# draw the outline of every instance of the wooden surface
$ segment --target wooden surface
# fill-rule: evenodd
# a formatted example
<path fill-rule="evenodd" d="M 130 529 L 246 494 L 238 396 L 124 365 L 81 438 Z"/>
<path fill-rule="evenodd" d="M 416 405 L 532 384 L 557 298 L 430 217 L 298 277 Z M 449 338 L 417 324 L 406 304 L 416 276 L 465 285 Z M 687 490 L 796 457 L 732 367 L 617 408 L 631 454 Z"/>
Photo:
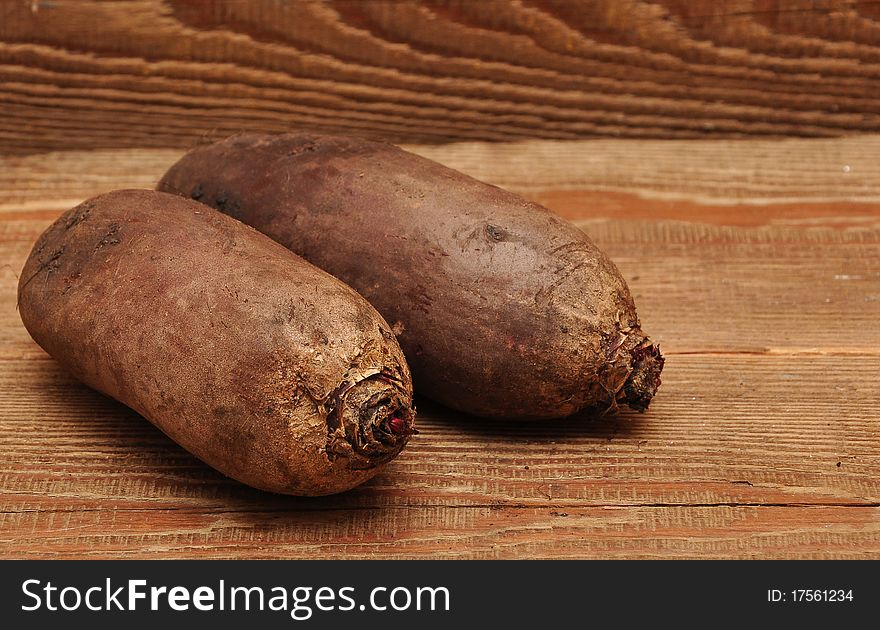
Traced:
<path fill-rule="evenodd" d="M 660 0 L 378 1 L 0 0 L 0 557 L 880 557 L 880 134 L 880 107 L 880 3 L 872 0 Z M 617 262 L 633 290 L 645 328 L 660 342 L 668 359 L 661 390 L 648 414 L 515 425 L 464 418 L 420 400 L 420 434 L 383 475 L 356 491 L 328 499 L 298 499 L 265 495 L 229 481 L 197 461 L 136 415 L 73 381 L 27 337 L 15 309 L 16 277 L 35 238 L 59 213 L 93 194 L 125 186 L 149 187 L 186 147 L 243 130 L 282 131 L 299 128 L 353 133 L 413 144 L 420 153 L 538 200 L 582 226 Z"/>
<path fill-rule="evenodd" d="M 536 141 L 508 144 L 473 143 L 411 147 L 419 152 L 537 199 L 579 223 L 616 260 L 632 289 L 645 327 L 660 343 L 668 359 L 661 389 L 648 413 L 525 424 L 483 421 L 459 416 L 420 400 L 419 435 L 385 473 L 355 491 L 331 498 L 301 499 L 263 494 L 221 477 L 125 408 L 77 384 L 30 340 L 15 311 L 16 276 L 37 234 L 60 212 L 88 195 L 123 186 L 149 186 L 181 154 L 178 149 L 106 149 L 0 156 L 0 555 L 7 557 L 607 557 L 815 557 L 880 558 L 880 205 L 880 136 L 835 139 L 671 141 L 622 140 Z"/>
<path fill-rule="evenodd" d="M 403 142 L 442 142 L 453 140 L 573 139 L 593 136 L 643 138 L 794 136 L 825 137 L 880 130 L 880 4 L 875 0 L 480 0 L 278 2 L 274 0 L 141 0 L 106 2 L 79 0 L 0 0 L 0 142 L 7 153 L 118 147 L 185 147 L 204 137 L 221 137 L 240 130 L 281 131 L 296 127 L 351 132 Z"/>

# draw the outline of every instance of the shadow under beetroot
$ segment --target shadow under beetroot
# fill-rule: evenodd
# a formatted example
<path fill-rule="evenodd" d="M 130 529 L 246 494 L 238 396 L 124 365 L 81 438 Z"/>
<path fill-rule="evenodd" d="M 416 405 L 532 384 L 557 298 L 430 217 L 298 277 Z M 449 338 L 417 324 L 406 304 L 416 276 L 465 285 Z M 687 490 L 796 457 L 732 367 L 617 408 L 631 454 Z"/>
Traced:
<path fill-rule="evenodd" d="M 650 412 L 642 413 L 623 407 L 616 414 L 604 413 L 600 410 L 584 410 L 570 417 L 553 419 L 485 418 L 456 411 L 423 397 L 417 397 L 415 402 L 417 411 L 416 425 L 421 435 L 428 433 L 435 428 L 454 429 L 464 437 L 472 437 L 484 440 L 488 438 L 509 442 L 558 442 L 568 439 L 604 441 L 619 437 L 639 438 L 650 422 Z"/>

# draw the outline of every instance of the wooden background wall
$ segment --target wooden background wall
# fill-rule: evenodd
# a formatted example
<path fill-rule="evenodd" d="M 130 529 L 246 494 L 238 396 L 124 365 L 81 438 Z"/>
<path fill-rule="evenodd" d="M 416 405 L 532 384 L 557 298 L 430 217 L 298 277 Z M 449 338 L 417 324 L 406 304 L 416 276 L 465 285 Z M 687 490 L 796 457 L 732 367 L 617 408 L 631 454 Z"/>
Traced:
<path fill-rule="evenodd" d="M 417 1 L 137 0 L 110 2 L 51 0 L 0 0 L 0 151 L 23 153 L 47 150 L 122 147 L 188 147 L 202 139 L 242 130 L 280 131 L 298 127 L 354 133 L 401 142 L 437 143 L 458 140 L 568 139 L 601 136 L 628 138 L 702 138 L 774 136 L 831 136 L 880 130 L 880 3 L 870 0 L 621 0 Z"/>

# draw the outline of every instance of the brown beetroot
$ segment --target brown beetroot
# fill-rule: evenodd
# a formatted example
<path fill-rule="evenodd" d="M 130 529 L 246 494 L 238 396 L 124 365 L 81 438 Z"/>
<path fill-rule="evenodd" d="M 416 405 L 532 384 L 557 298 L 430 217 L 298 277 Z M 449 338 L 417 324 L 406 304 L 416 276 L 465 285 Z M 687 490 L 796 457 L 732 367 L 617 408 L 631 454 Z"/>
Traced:
<path fill-rule="evenodd" d="M 21 275 L 18 304 L 25 327 L 42 347 L 83 382 L 133 408 L 198 457 L 229 476 L 255 487 L 288 494 L 317 495 L 344 491 L 370 478 L 403 448 L 412 430 L 411 389 L 408 367 L 388 325 L 374 309 L 353 290 L 252 229 L 202 204 L 158 192 L 130 190 L 101 195 L 62 215 L 38 240 Z"/>
<path fill-rule="evenodd" d="M 644 411 L 658 387 L 663 361 L 658 348 L 642 333 L 633 300 L 619 271 L 583 232 L 537 204 L 390 145 L 348 138 L 290 134 L 281 136 L 243 135 L 193 150 L 168 171 L 158 189 L 195 198 L 253 226 L 360 291 L 392 324 L 413 371 L 416 389 L 452 407 L 483 416 L 555 417 L 569 415 L 585 407 L 616 408 L 619 402 Z"/>

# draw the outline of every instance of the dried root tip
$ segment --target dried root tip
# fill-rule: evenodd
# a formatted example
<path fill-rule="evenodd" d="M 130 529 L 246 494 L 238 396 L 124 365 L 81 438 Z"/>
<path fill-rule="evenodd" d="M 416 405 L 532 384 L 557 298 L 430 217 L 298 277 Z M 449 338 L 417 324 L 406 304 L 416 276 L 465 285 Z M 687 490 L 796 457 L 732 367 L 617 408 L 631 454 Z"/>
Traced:
<path fill-rule="evenodd" d="M 352 469 L 368 469 L 391 460 L 401 451 L 415 430 L 413 425 L 414 413 L 410 399 L 394 378 L 384 373 L 374 374 L 354 383 L 345 382 L 335 391 L 328 402 L 330 410 L 327 417 L 328 432 L 327 455 L 332 461 L 341 456 L 347 458 Z"/>
<path fill-rule="evenodd" d="M 630 362 L 632 370 L 622 389 L 622 401 L 635 410 L 642 412 L 646 410 L 661 383 L 660 375 L 664 365 L 664 359 L 657 345 L 653 344 L 649 339 L 645 338 L 642 342 L 630 351 Z"/>

